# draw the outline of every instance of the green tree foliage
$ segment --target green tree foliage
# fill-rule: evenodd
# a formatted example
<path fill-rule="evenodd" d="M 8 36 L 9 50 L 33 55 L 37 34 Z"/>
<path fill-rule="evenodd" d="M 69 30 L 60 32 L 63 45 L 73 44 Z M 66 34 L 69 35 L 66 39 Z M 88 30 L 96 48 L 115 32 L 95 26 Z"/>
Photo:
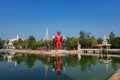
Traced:
<path fill-rule="evenodd" d="M 29 36 L 29 38 L 27 40 L 27 47 L 31 49 L 35 49 L 37 47 L 37 43 L 35 37 L 33 36 Z"/>
<path fill-rule="evenodd" d="M 0 49 L 2 49 L 5 41 L 4 40 L 3 41 L 1 37 L 0 40 Z"/>
<path fill-rule="evenodd" d="M 82 38 L 79 38 L 79 43 L 80 43 L 82 48 L 86 48 L 87 46 L 86 42 L 87 44 L 87 40 Z"/>
<path fill-rule="evenodd" d="M 44 41 L 40 41 L 36 42 L 38 43 L 38 47 L 37 45 L 38 48 L 45 47 L 47 49 L 51 48 L 52 50 L 54 46 L 55 48 L 55 45 L 53 41 L 51 40 L 46 40 Z"/>
<path fill-rule="evenodd" d="M 112 31 L 109 35 L 110 40 L 112 41 L 116 36 L 113 31 Z"/>
<path fill-rule="evenodd" d="M 90 38 L 91 34 L 90 32 L 86 32 L 82 30 L 80 32 L 80 37 L 78 37 L 82 39 L 86 39 Z"/>
<path fill-rule="evenodd" d="M 68 37 L 66 42 L 68 50 L 69 49 L 75 49 L 77 44 L 79 41 L 79 39 L 77 38 L 73 38 L 75 37 L 70 38 Z"/>
<path fill-rule="evenodd" d="M 120 37 L 115 37 L 117 38 L 112 39 L 112 41 L 110 41 L 111 45 L 112 45 L 111 48 L 120 48 Z"/>
<path fill-rule="evenodd" d="M 13 43 L 13 44 L 16 49 L 20 49 L 24 48 L 24 44 L 25 45 L 23 40 L 21 39 L 17 39 L 19 40 L 15 40 Z"/>
<path fill-rule="evenodd" d="M 19 44 L 17 40 L 16 39 L 13 43 L 14 47 L 17 49 L 19 49 Z"/>
<path fill-rule="evenodd" d="M 99 37 L 97 40 L 98 45 L 99 44 L 102 44 L 103 39 Z"/>
<path fill-rule="evenodd" d="M 80 37 L 81 39 L 85 39 L 86 35 L 85 31 L 81 30 L 80 33 Z"/>
<path fill-rule="evenodd" d="M 97 42 L 94 36 L 90 37 L 89 37 L 86 42 L 87 42 L 86 45 L 87 43 L 87 47 L 92 48 L 97 44 Z"/>
<path fill-rule="evenodd" d="M 97 41 L 93 35 L 92 37 L 90 32 L 86 32 L 81 30 L 80 33 L 79 42 L 82 46 L 84 48 L 93 48 L 97 42 Z"/>
<path fill-rule="evenodd" d="M 113 31 L 109 34 L 109 43 L 111 44 L 111 48 L 120 48 L 120 37 L 116 37 L 116 36 Z"/>

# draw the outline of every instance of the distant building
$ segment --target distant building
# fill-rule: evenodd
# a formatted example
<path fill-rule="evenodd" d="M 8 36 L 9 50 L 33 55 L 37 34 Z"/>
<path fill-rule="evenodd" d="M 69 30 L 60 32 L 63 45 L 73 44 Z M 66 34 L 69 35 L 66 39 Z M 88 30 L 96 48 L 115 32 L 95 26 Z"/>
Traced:
<path fill-rule="evenodd" d="M 9 40 L 8 44 L 5 43 L 4 47 L 5 45 L 5 49 L 14 49 L 15 47 L 14 48 L 13 43 L 14 41 L 19 39 L 19 36 L 17 34 L 16 38 L 10 39 Z"/>

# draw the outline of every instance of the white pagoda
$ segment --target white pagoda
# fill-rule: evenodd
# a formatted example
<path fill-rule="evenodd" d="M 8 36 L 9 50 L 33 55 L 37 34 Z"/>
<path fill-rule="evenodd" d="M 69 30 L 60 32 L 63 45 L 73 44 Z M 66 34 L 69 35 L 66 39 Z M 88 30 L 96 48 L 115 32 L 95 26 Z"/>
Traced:
<path fill-rule="evenodd" d="M 106 35 L 104 35 L 103 41 L 101 45 L 100 43 L 101 49 L 102 50 L 106 50 L 110 49 L 111 44 L 108 43 L 106 37 Z"/>

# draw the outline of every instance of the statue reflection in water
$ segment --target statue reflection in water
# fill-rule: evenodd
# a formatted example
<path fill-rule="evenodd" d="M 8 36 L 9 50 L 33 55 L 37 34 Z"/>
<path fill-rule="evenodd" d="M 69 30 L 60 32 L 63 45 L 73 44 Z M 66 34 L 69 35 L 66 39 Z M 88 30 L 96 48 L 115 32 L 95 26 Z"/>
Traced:
<path fill-rule="evenodd" d="M 53 63 L 53 71 L 56 71 L 56 75 L 59 76 L 61 75 L 61 71 L 64 69 L 65 71 L 66 58 L 67 57 L 57 56 L 56 55 L 55 60 Z"/>

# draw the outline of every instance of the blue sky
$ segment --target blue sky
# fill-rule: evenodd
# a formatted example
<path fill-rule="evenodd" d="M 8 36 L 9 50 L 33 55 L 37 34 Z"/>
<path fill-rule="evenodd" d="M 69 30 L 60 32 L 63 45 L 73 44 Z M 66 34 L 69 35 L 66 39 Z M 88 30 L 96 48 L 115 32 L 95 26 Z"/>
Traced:
<path fill-rule="evenodd" d="M 58 30 L 62 31 L 60 32 L 67 37 L 79 37 L 79 31 L 82 30 L 87 31 L 85 32 L 90 32 L 96 37 L 102 37 L 105 33 L 108 37 L 111 31 L 115 31 L 113 32 L 118 36 L 120 36 L 120 0 L 0 0 L 0 37 L 3 39 L 7 39 L 16 37 L 17 33 L 21 38 L 27 39 L 29 35 L 31 35 L 35 36 L 38 40 L 42 38 L 44 38 L 46 32 L 45 32 L 48 27 L 50 39 L 54 35 L 56 35 L 56 31 Z"/>

